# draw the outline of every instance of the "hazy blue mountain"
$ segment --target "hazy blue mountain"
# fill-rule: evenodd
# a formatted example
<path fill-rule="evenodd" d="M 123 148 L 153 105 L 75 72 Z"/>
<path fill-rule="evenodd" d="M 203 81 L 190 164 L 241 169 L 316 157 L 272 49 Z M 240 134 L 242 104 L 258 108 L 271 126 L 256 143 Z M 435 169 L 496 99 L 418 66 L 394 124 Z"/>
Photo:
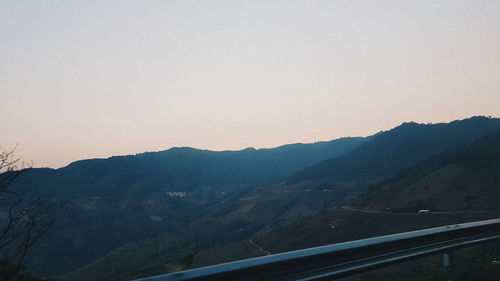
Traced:
<path fill-rule="evenodd" d="M 62 217 L 52 231 L 37 247 L 30 256 L 29 265 L 33 271 L 43 275 L 49 275 L 67 271 L 87 263 L 113 249 L 132 241 L 151 237 L 160 233 L 185 226 L 205 213 L 205 209 L 214 204 L 220 204 L 238 194 L 247 187 L 280 183 L 287 175 L 323 159 L 348 152 L 365 141 L 365 138 L 343 138 L 337 140 L 307 144 L 292 144 L 270 149 L 254 149 L 250 148 L 239 151 L 225 151 L 219 152 L 189 148 L 173 148 L 165 151 L 144 153 L 135 155 L 113 157 L 106 159 L 94 159 L 78 161 L 59 169 L 32 169 L 23 174 L 14 188 L 21 190 L 32 196 L 38 196 L 65 206 Z"/>
<path fill-rule="evenodd" d="M 74 162 L 66 167 L 55 170 L 47 169 L 33 169 L 24 175 L 20 185 L 27 189 L 34 185 L 39 192 L 50 194 L 57 197 L 67 195 L 76 197 L 85 194 L 95 195 L 134 192 L 165 191 L 191 191 L 203 187 L 219 187 L 232 185 L 236 186 L 274 184 L 284 180 L 288 175 L 320 160 L 340 155 L 348 152 L 365 141 L 365 138 L 343 138 L 337 140 L 307 144 L 292 144 L 270 149 L 257 149 L 249 148 L 238 151 L 213 151 L 190 148 L 173 148 L 165 151 L 144 153 L 135 155 L 113 157 L 105 159 L 93 159 Z"/>
<path fill-rule="evenodd" d="M 432 155 L 462 144 L 468 143 L 480 137 L 500 129 L 500 119 L 483 117 L 474 117 L 449 123 L 431 124 L 405 123 L 393 129 L 376 134 L 368 141 L 347 154 L 322 161 L 290 176 L 286 182 L 293 184 L 306 181 L 322 181 L 334 187 L 336 183 L 354 181 L 375 180 L 387 177 L 402 168 L 415 163 Z"/>

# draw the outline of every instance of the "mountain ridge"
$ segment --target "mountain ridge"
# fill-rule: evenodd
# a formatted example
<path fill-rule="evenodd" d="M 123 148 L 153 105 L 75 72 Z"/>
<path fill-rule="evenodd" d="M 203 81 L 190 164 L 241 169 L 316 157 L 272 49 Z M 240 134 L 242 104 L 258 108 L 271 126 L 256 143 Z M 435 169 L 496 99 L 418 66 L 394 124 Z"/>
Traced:
<path fill-rule="evenodd" d="M 420 160 L 431 155 L 445 150 L 452 146 L 473 141 L 477 138 L 492 132 L 500 128 L 500 119 L 481 116 L 476 116 L 466 119 L 453 121 L 449 123 L 423 124 L 412 122 L 406 122 L 390 130 L 380 132 L 376 134 L 368 141 L 347 154 L 323 160 L 288 177 L 287 183 L 292 184 L 310 180 L 327 179 L 331 182 L 357 177 L 363 177 L 365 173 L 375 174 L 382 176 L 388 176 L 399 168 L 412 164 L 416 160 Z"/>

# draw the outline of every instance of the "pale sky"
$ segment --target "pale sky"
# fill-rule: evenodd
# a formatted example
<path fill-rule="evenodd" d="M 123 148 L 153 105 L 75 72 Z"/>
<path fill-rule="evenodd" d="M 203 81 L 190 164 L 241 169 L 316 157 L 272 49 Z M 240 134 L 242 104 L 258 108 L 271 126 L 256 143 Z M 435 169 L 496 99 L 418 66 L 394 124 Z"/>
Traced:
<path fill-rule="evenodd" d="M 39 167 L 60 167 L 80 159 L 162 150 L 175 146 L 188 146 L 215 150 L 272 147 L 288 143 L 328 140 L 345 136 L 364 136 L 393 127 L 405 121 L 428 122 L 445 122 L 477 115 L 500 116 L 500 1 L 458 0 L 297 1 L 247 0 L 112 1 L 0 0 L 0 144 L 4 147 L 18 146 L 17 155 Z"/>

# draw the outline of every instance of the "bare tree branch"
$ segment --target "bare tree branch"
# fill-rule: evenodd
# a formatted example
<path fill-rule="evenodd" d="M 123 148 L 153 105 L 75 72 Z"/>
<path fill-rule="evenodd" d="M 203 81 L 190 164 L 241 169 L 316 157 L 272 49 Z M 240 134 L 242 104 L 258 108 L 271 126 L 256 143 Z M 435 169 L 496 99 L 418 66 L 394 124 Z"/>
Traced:
<path fill-rule="evenodd" d="M 12 190 L 12 186 L 20 176 L 28 170 L 25 163 L 21 163 L 20 159 L 15 157 L 15 148 L 6 150 L 0 147 L 0 258 L 6 258 L 11 259 L 14 264 L 21 264 L 24 260 L 28 252 L 38 240 L 46 234 L 54 224 L 56 208 L 53 204 L 40 199 L 31 199 L 24 194 Z"/>

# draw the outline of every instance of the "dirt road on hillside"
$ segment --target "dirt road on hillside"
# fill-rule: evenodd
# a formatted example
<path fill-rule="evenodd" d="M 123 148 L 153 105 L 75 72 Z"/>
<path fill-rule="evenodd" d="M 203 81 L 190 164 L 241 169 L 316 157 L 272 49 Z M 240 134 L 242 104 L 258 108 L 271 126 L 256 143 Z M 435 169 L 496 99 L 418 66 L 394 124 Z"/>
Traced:
<path fill-rule="evenodd" d="M 271 252 L 268 251 L 263 248 L 252 240 L 248 240 L 248 242 L 255 246 L 258 250 L 260 252 L 265 254 L 266 255 L 271 255 Z"/>

